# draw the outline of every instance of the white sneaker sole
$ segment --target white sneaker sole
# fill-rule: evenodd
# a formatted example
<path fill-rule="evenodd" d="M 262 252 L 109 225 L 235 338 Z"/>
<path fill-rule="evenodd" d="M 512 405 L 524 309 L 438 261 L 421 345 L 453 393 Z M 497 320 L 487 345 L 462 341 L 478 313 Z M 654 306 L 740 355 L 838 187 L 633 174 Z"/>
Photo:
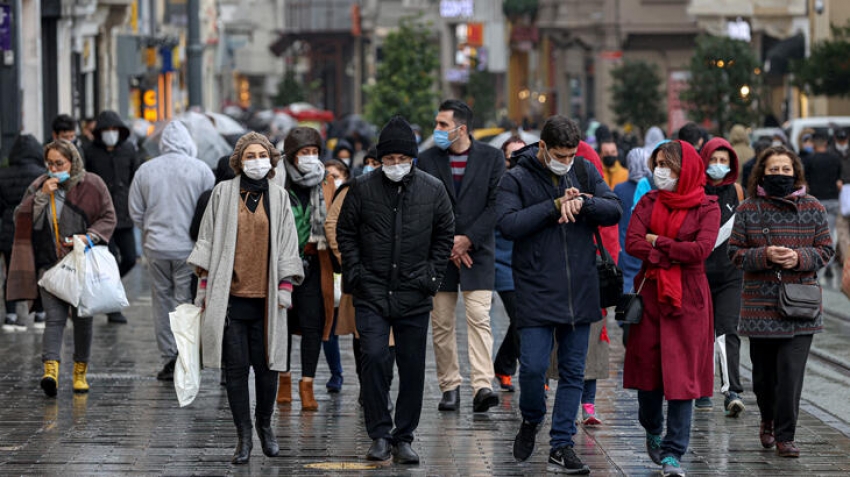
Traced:
<path fill-rule="evenodd" d="M 2 327 L 3 331 L 12 333 L 17 332 L 26 332 L 27 330 L 26 326 L 20 325 L 11 325 L 3 324 Z"/>

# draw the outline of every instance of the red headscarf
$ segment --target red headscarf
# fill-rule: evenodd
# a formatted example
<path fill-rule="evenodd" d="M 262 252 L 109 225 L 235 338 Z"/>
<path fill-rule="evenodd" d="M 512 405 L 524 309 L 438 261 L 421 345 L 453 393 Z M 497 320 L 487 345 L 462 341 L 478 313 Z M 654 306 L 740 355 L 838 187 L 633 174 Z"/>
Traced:
<path fill-rule="evenodd" d="M 690 143 L 679 140 L 682 150 L 682 165 L 676 190 L 672 192 L 668 191 L 660 191 L 658 200 L 653 207 L 650 224 L 650 228 L 655 234 L 676 240 L 680 228 L 686 217 L 689 210 L 699 206 L 705 197 L 705 190 L 706 177 L 702 159 Z M 674 264 L 668 269 L 655 268 L 650 277 L 654 276 L 658 282 L 658 297 L 659 301 L 681 308 L 682 293 L 681 268 L 679 264 Z"/>

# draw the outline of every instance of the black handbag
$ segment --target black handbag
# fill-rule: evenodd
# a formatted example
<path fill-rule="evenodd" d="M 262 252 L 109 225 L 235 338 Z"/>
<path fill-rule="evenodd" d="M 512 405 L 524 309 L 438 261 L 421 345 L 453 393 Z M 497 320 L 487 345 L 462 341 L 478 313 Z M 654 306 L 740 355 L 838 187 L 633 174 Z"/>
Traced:
<path fill-rule="evenodd" d="M 604 309 L 613 306 L 617 306 L 621 300 L 624 279 L 622 271 L 617 266 L 608 252 L 602 243 L 601 236 L 597 227 L 595 232 L 596 242 L 596 247 L 599 252 L 596 259 L 599 285 L 600 307 Z"/>
<path fill-rule="evenodd" d="M 778 282 L 779 294 L 777 308 L 778 313 L 784 318 L 791 320 L 807 321 L 816 319 L 821 312 L 822 295 L 822 291 L 819 285 L 815 284 L 787 283 L 782 282 L 781 270 L 777 270 L 776 274 Z M 767 226 L 761 230 L 765 237 L 768 247 L 772 245 L 769 234 L 770 230 Z M 762 216 L 760 204 L 757 204 L 760 219 Z"/>
<path fill-rule="evenodd" d="M 821 311 L 822 295 L 822 289 L 817 285 L 811 285 L 791 283 L 783 283 L 781 280 L 781 272 L 777 272 L 777 277 L 779 281 L 779 292 L 778 311 L 784 318 L 794 320 L 813 320 L 817 318 Z"/>
<path fill-rule="evenodd" d="M 641 284 L 636 292 L 628 293 L 622 295 L 615 309 L 615 320 L 627 324 L 636 324 L 640 323 L 643 313 L 643 301 L 640 294 L 646 279 L 645 273 Z"/>

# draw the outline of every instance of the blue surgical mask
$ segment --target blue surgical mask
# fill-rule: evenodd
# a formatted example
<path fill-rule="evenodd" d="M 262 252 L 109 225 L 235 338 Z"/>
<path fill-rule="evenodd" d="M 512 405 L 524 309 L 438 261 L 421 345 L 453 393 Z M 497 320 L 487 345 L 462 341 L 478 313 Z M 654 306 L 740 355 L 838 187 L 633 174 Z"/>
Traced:
<path fill-rule="evenodd" d="M 51 172 L 48 172 L 48 176 L 52 178 L 56 178 L 60 184 L 63 183 L 69 179 L 70 179 L 70 173 L 66 171 L 62 171 L 60 172 L 55 173 Z"/>
<path fill-rule="evenodd" d="M 729 173 L 731 169 L 728 165 L 720 164 L 711 164 L 707 169 L 708 176 L 715 180 L 720 180 L 724 178 Z"/>
<path fill-rule="evenodd" d="M 443 150 L 448 149 L 451 145 L 457 139 L 456 137 L 454 141 L 449 139 L 449 134 L 457 130 L 461 126 L 457 126 L 459 127 L 447 131 L 441 130 L 434 130 L 434 141 L 436 146 Z"/>
<path fill-rule="evenodd" d="M 375 169 L 376 168 L 371 165 L 365 165 L 362 170 L 363 174 L 365 174 L 374 171 Z"/>
<path fill-rule="evenodd" d="M 808 154 L 810 154 L 814 152 L 814 150 L 812 146 L 805 146 L 802 148 L 802 152 Z"/>

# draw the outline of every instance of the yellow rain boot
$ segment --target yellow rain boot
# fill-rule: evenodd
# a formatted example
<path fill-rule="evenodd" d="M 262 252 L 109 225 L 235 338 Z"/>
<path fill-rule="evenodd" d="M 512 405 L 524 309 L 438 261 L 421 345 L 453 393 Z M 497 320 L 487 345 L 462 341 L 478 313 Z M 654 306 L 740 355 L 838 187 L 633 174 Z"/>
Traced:
<path fill-rule="evenodd" d="M 45 393 L 49 397 L 55 397 L 57 394 L 59 367 L 59 361 L 50 360 L 44 362 L 44 374 L 40 384 Z"/>
<path fill-rule="evenodd" d="M 73 391 L 76 393 L 87 393 L 89 390 L 89 386 L 86 380 L 87 363 L 83 362 L 74 362 L 73 379 Z"/>

